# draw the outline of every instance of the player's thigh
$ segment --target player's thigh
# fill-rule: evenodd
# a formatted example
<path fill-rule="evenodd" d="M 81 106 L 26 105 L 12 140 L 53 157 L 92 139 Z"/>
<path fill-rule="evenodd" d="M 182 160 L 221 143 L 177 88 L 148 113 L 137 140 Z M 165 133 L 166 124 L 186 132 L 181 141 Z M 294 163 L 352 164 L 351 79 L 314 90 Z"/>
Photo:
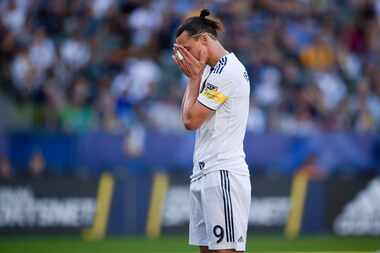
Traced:
<path fill-rule="evenodd" d="M 190 184 L 190 209 L 189 232 L 189 244 L 196 246 L 207 246 L 208 242 L 207 239 L 206 226 L 204 218 L 203 209 L 202 204 L 203 206 L 201 195 L 201 181 L 195 181 Z"/>
<path fill-rule="evenodd" d="M 203 186 L 202 199 L 207 232 L 209 249 L 214 250 L 229 250 L 244 251 L 245 247 L 249 212 L 251 197 L 251 189 L 249 176 L 239 176 L 226 171 L 218 171 L 207 174 Z"/>
<path fill-rule="evenodd" d="M 218 243 L 222 242 L 225 238 L 225 223 L 226 219 L 225 212 L 225 202 L 223 198 L 223 194 L 220 182 L 220 175 L 219 170 L 215 172 L 211 172 L 204 176 L 203 186 L 202 190 L 202 194 L 203 212 L 205 220 L 207 233 L 208 237 L 208 242 L 214 242 Z"/>
<path fill-rule="evenodd" d="M 233 215 L 235 226 L 235 240 L 239 242 L 239 240 L 245 241 L 248 226 L 248 222 L 251 204 L 251 188 L 250 177 L 232 173 L 230 172 L 225 172 L 226 176 L 227 184 L 227 191 L 230 199 Z"/>

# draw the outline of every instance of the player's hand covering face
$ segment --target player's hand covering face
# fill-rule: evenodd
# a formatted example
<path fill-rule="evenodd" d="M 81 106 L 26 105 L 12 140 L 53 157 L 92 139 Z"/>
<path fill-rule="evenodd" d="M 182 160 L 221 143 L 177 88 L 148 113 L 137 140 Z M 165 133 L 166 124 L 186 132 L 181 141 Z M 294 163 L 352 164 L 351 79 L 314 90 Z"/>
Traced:
<path fill-rule="evenodd" d="M 197 79 L 201 78 L 204 69 L 206 64 L 207 57 L 207 53 L 205 48 L 203 47 L 199 50 L 201 50 L 200 55 L 200 59 L 198 60 L 184 47 L 183 46 L 175 43 L 173 49 L 174 53 L 172 56 L 175 62 L 179 67 L 183 73 L 187 76 L 192 79 Z"/>

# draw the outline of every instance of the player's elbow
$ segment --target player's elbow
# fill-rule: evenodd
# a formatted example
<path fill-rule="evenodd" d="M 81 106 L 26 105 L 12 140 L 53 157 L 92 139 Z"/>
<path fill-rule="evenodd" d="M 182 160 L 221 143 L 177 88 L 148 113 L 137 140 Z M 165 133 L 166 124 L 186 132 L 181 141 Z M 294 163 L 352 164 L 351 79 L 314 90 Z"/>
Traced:
<path fill-rule="evenodd" d="M 200 126 L 196 121 L 189 119 L 184 119 L 183 122 L 184 126 L 186 130 L 193 131 L 199 128 Z"/>

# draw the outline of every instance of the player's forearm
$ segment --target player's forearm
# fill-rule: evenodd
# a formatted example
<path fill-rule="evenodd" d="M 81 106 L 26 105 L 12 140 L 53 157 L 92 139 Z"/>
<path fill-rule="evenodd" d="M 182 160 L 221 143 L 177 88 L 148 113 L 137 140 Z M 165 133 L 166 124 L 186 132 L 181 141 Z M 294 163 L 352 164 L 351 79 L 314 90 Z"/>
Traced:
<path fill-rule="evenodd" d="M 197 100 L 197 99 L 199 92 L 199 88 L 201 80 L 200 79 L 189 79 L 182 103 L 182 118 L 185 128 L 189 130 L 193 130 L 194 129 L 193 124 L 195 119 L 192 108 L 193 108 Z"/>

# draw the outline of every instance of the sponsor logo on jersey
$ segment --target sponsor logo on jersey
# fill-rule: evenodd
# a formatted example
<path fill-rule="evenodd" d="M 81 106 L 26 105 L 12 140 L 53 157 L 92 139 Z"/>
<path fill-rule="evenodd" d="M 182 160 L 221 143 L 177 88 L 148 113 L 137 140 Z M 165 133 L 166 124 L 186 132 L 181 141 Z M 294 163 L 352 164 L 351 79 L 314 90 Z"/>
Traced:
<path fill-rule="evenodd" d="M 248 71 L 244 71 L 243 75 L 245 79 L 249 82 L 250 80 L 249 81 L 249 76 L 247 72 Z"/>

